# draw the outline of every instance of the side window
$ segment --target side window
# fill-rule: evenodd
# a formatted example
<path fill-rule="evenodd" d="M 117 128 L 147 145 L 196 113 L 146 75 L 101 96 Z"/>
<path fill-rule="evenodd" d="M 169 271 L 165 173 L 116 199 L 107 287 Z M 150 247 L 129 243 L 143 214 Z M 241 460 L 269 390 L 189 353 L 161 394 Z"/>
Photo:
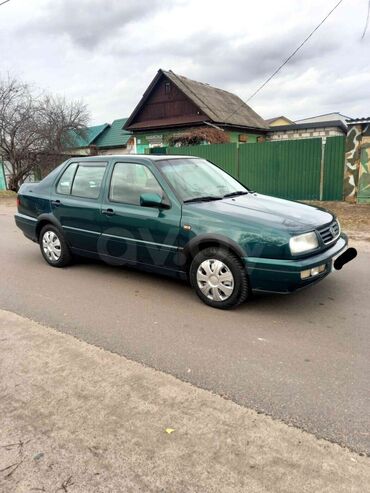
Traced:
<path fill-rule="evenodd" d="M 82 165 L 80 164 L 77 170 L 73 183 L 71 195 L 86 198 L 96 199 L 99 196 L 102 182 L 106 167 L 105 165 Z"/>
<path fill-rule="evenodd" d="M 59 180 L 56 190 L 58 194 L 70 194 L 74 175 L 77 167 L 77 163 L 71 163 L 66 169 Z"/>
<path fill-rule="evenodd" d="M 163 190 L 150 170 L 144 165 L 132 163 L 117 163 L 114 168 L 111 181 L 109 195 L 109 199 L 115 202 L 128 203 L 126 204 L 140 205 L 140 195 L 143 193 L 156 193 L 162 197 L 163 195 Z"/>

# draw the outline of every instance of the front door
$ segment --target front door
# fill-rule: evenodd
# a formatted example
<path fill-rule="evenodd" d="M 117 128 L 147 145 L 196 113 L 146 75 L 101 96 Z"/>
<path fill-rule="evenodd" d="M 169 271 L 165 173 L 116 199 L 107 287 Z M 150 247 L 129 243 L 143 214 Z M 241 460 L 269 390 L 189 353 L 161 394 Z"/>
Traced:
<path fill-rule="evenodd" d="M 51 206 L 53 214 L 58 220 L 62 227 L 65 237 L 72 248 L 90 252 L 97 253 L 97 249 L 98 239 L 101 233 L 101 223 L 100 225 L 102 184 L 107 165 L 107 162 L 72 162 L 64 171 L 57 183 L 51 198 Z"/>
<path fill-rule="evenodd" d="M 178 253 L 178 236 L 181 218 L 181 205 L 175 200 L 171 200 L 160 182 L 161 178 L 156 170 L 146 165 L 122 160 L 122 162 L 116 162 L 111 171 L 108 189 L 104 195 L 102 206 L 102 235 L 99 241 L 99 254 L 107 259 L 122 264 L 126 263 L 141 264 L 159 271 L 168 270 L 179 270 L 177 259 Z M 149 207 L 141 205 L 140 196 L 144 193 L 159 194 L 167 204 L 167 207 Z"/>

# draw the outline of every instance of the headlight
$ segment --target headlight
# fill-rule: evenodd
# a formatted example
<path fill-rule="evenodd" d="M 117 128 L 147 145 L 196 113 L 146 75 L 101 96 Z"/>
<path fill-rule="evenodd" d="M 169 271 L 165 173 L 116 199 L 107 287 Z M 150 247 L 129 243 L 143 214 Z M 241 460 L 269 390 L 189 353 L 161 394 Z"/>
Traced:
<path fill-rule="evenodd" d="M 316 233 L 314 232 L 310 232 L 301 235 L 295 236 L 290 238 L 289 243 L 291 254 L 295 255 L 301 253 L 307 252 L 314 249 L 318 248 L 319 245 Z"/>

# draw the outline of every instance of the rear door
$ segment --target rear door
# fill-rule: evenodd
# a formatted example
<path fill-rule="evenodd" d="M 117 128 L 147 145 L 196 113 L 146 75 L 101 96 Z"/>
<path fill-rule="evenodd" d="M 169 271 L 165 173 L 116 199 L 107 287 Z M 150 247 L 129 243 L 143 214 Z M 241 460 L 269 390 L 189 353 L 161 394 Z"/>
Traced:
<path fill-rule="evenodd" d="M 80 162 L 76 161 L 69 164 L 57 182 L 51 198 L 51 205 L 53 214 L 58 220 L 62 226 L 66 239 L 73 248 L 93 253 L 97 253 L 97 249 L 98 239 L 101 233 L 100 216 L 102 190 L 107 166 L 107 162 L 103 161 L 90 161 Z"/>

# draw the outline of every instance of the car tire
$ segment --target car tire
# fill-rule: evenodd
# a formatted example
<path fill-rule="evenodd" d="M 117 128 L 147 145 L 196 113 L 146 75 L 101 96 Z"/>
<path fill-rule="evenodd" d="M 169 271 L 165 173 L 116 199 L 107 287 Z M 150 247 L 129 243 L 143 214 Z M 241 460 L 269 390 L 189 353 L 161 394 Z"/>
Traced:
<path fill-rule="evenodd" d="M 48 264 L 54 267 L 64 267 L 70 264 L 72 260 L 72 255 L 63 235 L 59 228 L 51 224 L 47 224 L 42 229 L 39 236 L 39 242 L 41 253 Z"/>
<path fill-rule="evenodd" d="M 250 291 L 247 274 L 244 266 L 241 260 L 233 253 L 225 249 L 216 247 L 209 247 L 199 252 L 192 261 L 189 272 L 189 278 L 192 286 L 201 300 L 208 305 L 220 309 L 228 309 L 236 306 L 242 303 L 248 298 Z"/>

